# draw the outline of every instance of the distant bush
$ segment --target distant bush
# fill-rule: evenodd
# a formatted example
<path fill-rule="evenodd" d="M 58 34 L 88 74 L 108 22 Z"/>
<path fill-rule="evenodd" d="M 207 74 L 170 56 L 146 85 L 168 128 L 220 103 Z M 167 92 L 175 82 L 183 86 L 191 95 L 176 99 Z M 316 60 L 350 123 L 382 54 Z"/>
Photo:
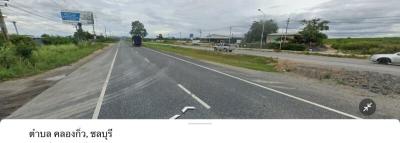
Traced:
<path fill-rule="evenodd" d="M 306 48 L 306 46 L 302 44 L 288 43 L 284 43 L 286 44 L 282 44 L 281 49 L 282 50 L 298 51 L 304 51 Z M 280 48 L 280 44 L 278 43 L 270 43 L 269 45 L 268 43 L 268 48 L 273 49 L 278 49 Z"/>
<path fill-rule="evenodd" d="M 100 36 L 96 36 L 96 42 L 100 42 L 109 43 L 117 42 L 118 40 L 118 38 L 112 37 L 106 37 L 102 35 L 98 35 Z"/>
<path fill-rule="evenodd" d="M 282 50 L 286 50 L 297 51 L 304 51 L 306 48 L 306 46 L 302 44 L 294 44 L 290 43 L 288 44 L 283 44 L 282 46 Z"/>
<path fill-rule="evenodd" d="M 73 43 L 73 38 L 71 37 L 54 36 L 52 36 L 47 34 L 43 34 L 41 37 L 42 39 L 42 43 L 45 45 L 54 45 L 69 44 Z"/>

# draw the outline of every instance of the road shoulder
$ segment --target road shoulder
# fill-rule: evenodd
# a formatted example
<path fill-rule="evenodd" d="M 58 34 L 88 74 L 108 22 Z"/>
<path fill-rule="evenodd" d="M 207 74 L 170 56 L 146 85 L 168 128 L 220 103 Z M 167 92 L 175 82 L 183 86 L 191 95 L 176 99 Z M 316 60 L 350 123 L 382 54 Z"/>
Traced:
<path fill-rule="evenodd" d="M 108 51 L 112 48 L 114 44 L 110 44 L 110 45 L 98 50 L 74 63 L 69 65 L 50 70 L 46 72 L 36 75 L 8 81 L 2 82 L 0 84 L 0 119 L 5 117 L 9 115 L 31 100 L 44 91 L 48 89 L 53 86 L 79 68 L 97 57 Z"/>

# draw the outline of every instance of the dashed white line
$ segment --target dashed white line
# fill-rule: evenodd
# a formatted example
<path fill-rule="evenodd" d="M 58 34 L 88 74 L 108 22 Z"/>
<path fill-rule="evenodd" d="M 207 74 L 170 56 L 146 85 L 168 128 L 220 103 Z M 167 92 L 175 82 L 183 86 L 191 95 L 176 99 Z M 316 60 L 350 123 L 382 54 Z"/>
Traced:
<path fill-rule="evenodd" d="M 144 58 L 147 63 L 150 63 L 150 61 L 146 58 Z"/>
<path fill-rule="evenodd" d="M 92 117 L 92 119 L 98 119 L 99 114 L 101 107 L 103 101 L 107 86 L 108 86 L 108 84 L 111 74 L 113 68 L 118 52 L 119 48 L 117 46 L 117 49 L 113 59 L 109 70 L 105 81 L 103 85 L 102 90 L 100 94 L 100 96 L 97 103 L 96 107 L 94 111 L 94 113 Z"/>
<path fill-rule="evenodd" d="M 244 79 L 228 74 L 214 69 L 197 64 L 183 59 L 160 52 L 147 48 L 145 49 L 161 54 L 174 59 L 187 63 L 203 68 L 220 74 L 236 79 L 247 83 L 264 89 L 280 94 L 306 103 L 322 108 L 336 113 L 341 115 L 356 119 L 363 119 L 361 118 L 347 113 L 328 107 L 314 102 L 292 95 L 267 87 L 261 85 Z"/>
<path fill-rule="evenodd" d="M 206 109 L 210 109 L 211 107 L 205 102 L 198 97 L 194 94 L 190 92 L 190 91 L 180 84 L 178 84 L 178 88 L 179 87 L 188 94 L 192 96 L 192 98 L 193 98 L 206 108 Z"/>

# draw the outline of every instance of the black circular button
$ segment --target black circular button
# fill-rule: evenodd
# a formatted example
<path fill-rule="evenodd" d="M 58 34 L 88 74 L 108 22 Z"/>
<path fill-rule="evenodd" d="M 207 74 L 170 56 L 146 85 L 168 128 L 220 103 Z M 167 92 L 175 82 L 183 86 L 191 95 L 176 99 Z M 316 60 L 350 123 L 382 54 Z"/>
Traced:
<path fill-rule="evenodd" d="M 375 113 L 376 109 L 376 105 L 374 101 L 371 99 L 365 99 L 361 101 L 359 105 L 359 109 L 362 114 L 366 116 L 369 116 Z"/>

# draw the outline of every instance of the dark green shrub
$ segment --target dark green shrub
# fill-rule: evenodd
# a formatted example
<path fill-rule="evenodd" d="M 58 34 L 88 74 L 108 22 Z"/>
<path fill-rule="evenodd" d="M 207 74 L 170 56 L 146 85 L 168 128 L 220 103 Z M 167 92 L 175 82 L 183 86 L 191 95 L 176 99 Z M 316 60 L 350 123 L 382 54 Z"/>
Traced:
<path fill-rule="evenodd" d="M 270 43 L 269 45 L 268 43 L 268 48 L 271 49 L 279 49 L 281 46 L 281 50 L 285 50 L 298 51 L 304 51 L 306 48 L 306 46 L 302 44 L 288 43 L 283 44 L 281 45 L 278 43 Z"/>
<path fill-rule="evenodd" d="M 287 44 L 283 44 L 282 46 L 282 50 L 286 50 L 297 51 L 304 51 L 306 48 L 307 47 L 302 44 L 298 44 L 288 43 Z"/>
<path fill-rule="evenodd" d="M 32 53 L 35 49 L 36 51 L 36 44 L 32 38 L 26 36 L 12 35 L 11 34 L 10 39 L 11 43 L 13 44 L 15 49 L 16 55 L 17 55 L 25 59 L 29 59 L 32 55 Z"/>
<path fill-rule="evenodd" d="M 8 69 L 14 64 L 15 64 L 16 61 L 15 52 L 8 46 L 4 47 L 0 47 L 0 67 L 2 67 Z"/>

